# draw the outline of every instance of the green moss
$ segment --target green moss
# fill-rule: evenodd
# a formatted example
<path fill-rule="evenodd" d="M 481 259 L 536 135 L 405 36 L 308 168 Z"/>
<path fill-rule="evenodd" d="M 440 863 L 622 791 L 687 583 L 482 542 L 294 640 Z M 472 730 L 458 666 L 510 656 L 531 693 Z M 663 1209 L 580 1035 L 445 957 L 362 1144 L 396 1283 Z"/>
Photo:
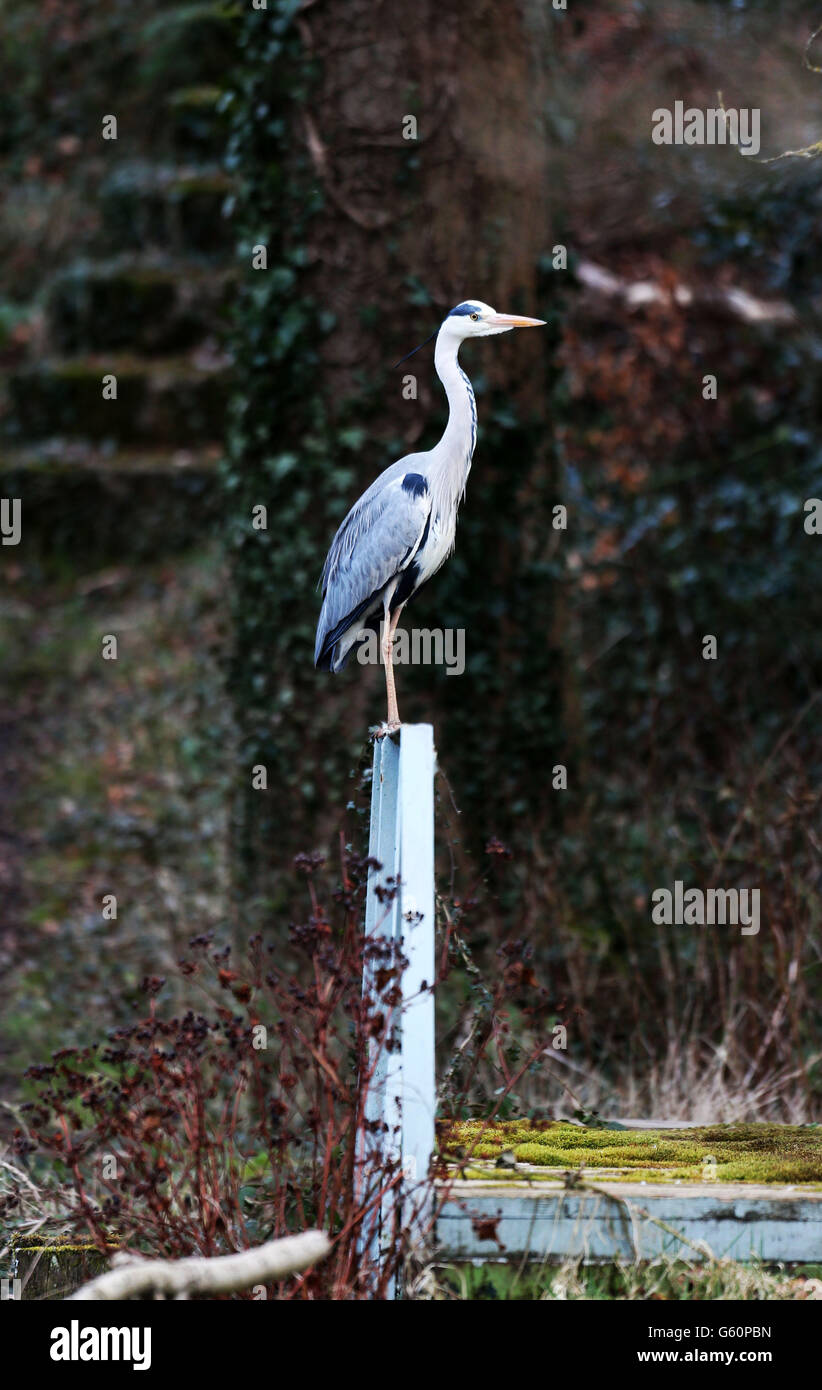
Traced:
<path fill-rule="evenodd" d="M 84 473 L 96 479 L 103 474 L 119 479 L 122 475 L 189 477 L 194 475 L 209 478 L 214 474 L 218 460 L 218 445 L 210 445 L 174 452 L 166 448 L 139 447 L 111 452 L 84 442 L 72 447 L 59 438 L 41 441 L 29 447 L 17 449 L 0 449 L 0 477 L 4 487 L 13 489 L 8 495 L 17 495 L 12 481 L 25 475 L 47 475 L 63 483 Z"/>
<path fill-rule="evenodd" d="M 518 1162 L 558 1173 L 580 1168 L 613 1180 L 822 1183 L 822 1129 L 815 1126 L 784 1126 L 773 1124 L 718 1125 L 678 1130 L 604 1130 L 559 1123 L 517 1121 L 487 1124 L 475 1121 L 451 1123 L 440 1134 L 440 1148 L 445 1157 L 495 1160 L 503 1149 L 512 1149 Z M 484 1171 L 475 1164 L 465 1170 L 468 1177 L 518 1177 L 515 1171 L 495 1168 Z"/>
<path fill-rule="evenodd" d="M 220 86 L 201 84 L 201 85 L 184 88 L 172 93 L 168 99 L 169 106 L 172 110 L 214 108 L 222 95 L 224 90 Z"/>
<path fill-rule="evenodd" d="M 221 197 L 225 197 L 232 187 L 231 182 L 226 175 L 218 172 L 209 172 L 182 176 L 174 180 L 169 186 L 169 196 L 179 200 L 193 194 L 208 194 Z"/>

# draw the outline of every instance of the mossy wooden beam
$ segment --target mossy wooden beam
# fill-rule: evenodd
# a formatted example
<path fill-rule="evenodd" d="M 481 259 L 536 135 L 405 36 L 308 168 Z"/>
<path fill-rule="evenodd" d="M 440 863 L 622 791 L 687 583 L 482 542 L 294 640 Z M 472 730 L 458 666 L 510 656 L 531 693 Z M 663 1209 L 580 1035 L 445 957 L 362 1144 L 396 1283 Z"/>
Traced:
<path fill-rule="evenodd" d="M 730 1124 L 675 1129 L 592 1127 L 549 1121 L 522 1120 L 506 1122 L 457 1121 L 441 1125 L 438 1138 L 441 1156 L 453 1163 L 456 1180 L 444 1184 L 437 1234 L 443 1258 L 628 1259 L 695 1255 L 812 1263 L 822 1259 L 822 1130 L 814 1125 Z"/>
<path fill-rule="evenodd" d="M 554 1181 L 534 1184 L 457 1181 L 449 1185 L 436 1225 L 437 1255 L 441 1260 L 498 1259 L 558 1260 L 569 1257 L 601 1260 L 654 1258 L 661 1255 L 697 1259 L 729 1257 L 739 1261 L 814 1263 L 822 1260 L 822 1191 L 799 1191 L 792 1188 L 735 1184 L 682 1185 L 606 1183 L 570 1188 Z"/>

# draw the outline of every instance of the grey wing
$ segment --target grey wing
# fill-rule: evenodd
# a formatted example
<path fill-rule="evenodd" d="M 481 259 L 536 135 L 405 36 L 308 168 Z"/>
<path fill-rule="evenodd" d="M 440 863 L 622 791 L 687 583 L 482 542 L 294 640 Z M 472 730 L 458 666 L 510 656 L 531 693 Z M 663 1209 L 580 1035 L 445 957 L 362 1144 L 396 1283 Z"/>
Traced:
<path fill-rule="evenodd" d="M 385 587 L 411 563 L 424 536 L 431 508 L 431 496 L 424 476 L 395 466 L 377 480 L 352 509 L 338 530 L 328 554 L 322 575 L 323 603 L 318 625 L 315 649 L 315 665 L 330 664 L 334 646 L 351 627 L 379 605 Z"/>

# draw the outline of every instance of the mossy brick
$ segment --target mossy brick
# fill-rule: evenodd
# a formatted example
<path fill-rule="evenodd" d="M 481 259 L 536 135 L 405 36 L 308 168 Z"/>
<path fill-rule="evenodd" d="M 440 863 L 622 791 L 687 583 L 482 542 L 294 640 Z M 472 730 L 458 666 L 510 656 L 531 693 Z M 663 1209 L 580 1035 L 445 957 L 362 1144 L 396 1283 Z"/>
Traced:
<path fill-rule="evenodd" d="M 224 173 L 207 173 L 182 174 L 170 184 L 167 194 L 172 237 L 176 237 L 178 244 L 205 252 L 216 252 L 232 244 L 233 233 L 230 221 L 224 214 L 225 205 L 232 188 L 231 180 Z"/>
<path fill-rule="evenodd" d="M 179 4 L 163 8 L 159 14 L 149 16 L 142 24 L 140 34 L 140 85 L 166 91 L 199 83 L 219 83 L 230 69 L 234 58 L 239 5 L 218 0 L 204 0 L 204 3 Z"/>
<path fill-rule="evenodd" d="M 189 357 L 147 360 L 125 355 L 112 354 L 46 361 L 10 374 L 8 388 L 11 409 L 7 427 L 11 438 L 34 440 L 56 435 L 122 442 L 152 442 L 183 446 L 223 438 L 230 375 L 225 366 L 201 368 Z M 107 401 L 103 396 L 103 377 L 117 376 L 117 399 Z"/>
<path fill-rule="evenodd" d="M 168 137 L 174 153 L 183 158 L 203 160 L 220 158 L 225 146 L 227 134 L 227 120 L 221 105 L 223 88 L 213 85 L 200 85 L 181 89 L 172 93 L 167 99 L 168 117 Z"/>
<path fill-rule="evenodd" d="M 50 287 L 46 302 L 48 344 L 59 353 L 127 349 L 150 353 L 177 352 L 189 348 L 219 328 L 222 310 L 228 291 L 226 274 L 181 264 L 169 268 L 128 264 L 103 265 L 82 262 L 57 276 Z"/>
<path fill-rule="evenodd" d="M 227 175 L 217 167 L 208 166 L 181 168 L 132 162 L 118 169 L 105 181 L 100 191 L 100 208 L 106 244 L 124 250 L 165 249 L 176 255 L 190 254 L 215 255 L 226 250 L 232 243 L 233 233 L 230 221 L 224 215 L 224 205 L 233 185 Z"/>
<path fill-rule="evenodd" d="M 219 516 L 218 464 L 221 450 L 217 444 L 190 450 L 159 448 L 109 450 L 84 443 L 56 439 L 22 449 L 0 450 L 0 490 L 4 496 L 21 499 L 24 528 L 19 555 L 28 563 L 58 564 L 67 557 L 87 568 L 126 559 L 132 561 L 177 553 L 189 546 L 201 544 Z"/>

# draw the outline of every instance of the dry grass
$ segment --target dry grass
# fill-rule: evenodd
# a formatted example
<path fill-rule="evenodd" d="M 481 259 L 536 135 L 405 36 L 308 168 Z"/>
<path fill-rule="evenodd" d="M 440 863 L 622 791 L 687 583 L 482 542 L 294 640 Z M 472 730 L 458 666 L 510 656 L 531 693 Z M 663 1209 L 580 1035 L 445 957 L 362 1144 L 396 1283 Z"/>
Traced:
<path fill-rule="evenodd" d="M 617 1066 L 609 1076 L 584 1068 L 562 1054 L 550 1053 L 538 1087 L 531 1082 L 532 1100 L 539 1098 L 539 1107 L 555 1105 L 558 1116 L 572 1114 L 577 1110 L 600 1114 L 604 1119 L 649 1118 L 660 1121 L 694 1124 L 774 1122 L 798 1125 L 812 1122 L 818 1118 L 818 1108 L 808 1096 L 804 1071 L 787 1063 L 752 1080 L 743 1066 L 730 1064 L 726 1051 L 701 1039 L 673 1039 L 661 1059 L 651 1058 L 643 1071 L 635 1063 L 622 1070 Z"/>
<path fill-rule="evenodd" d="M 710 1257 L 701 1260 L 683 1261 L 660 1256 L 657 1260 L 590 1264 L 581 1259 L 571 1259 L 555 1264 L 543 1262 L 449 1266 L 430 1264 L 417 1275 L 410 1289 L 412 1298 L 427 1301 L 509 1300 L 514 1301 L 680 1301 L 767 1301 L 771 1300 L 822 1301 L 822 1271 L 810 1266 L 801 1272 Z"/>

